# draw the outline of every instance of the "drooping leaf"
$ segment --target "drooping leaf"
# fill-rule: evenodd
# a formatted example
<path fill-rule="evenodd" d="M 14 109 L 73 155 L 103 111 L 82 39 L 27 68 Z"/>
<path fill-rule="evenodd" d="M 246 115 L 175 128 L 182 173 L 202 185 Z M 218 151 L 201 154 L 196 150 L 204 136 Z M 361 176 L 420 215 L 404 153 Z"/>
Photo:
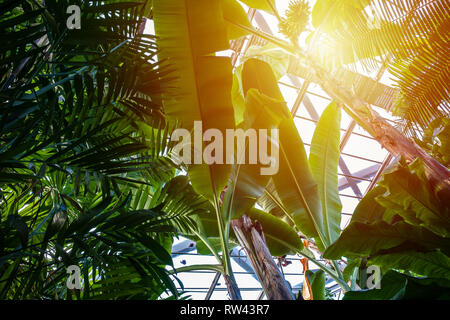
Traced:
<path fill-rule="evenodd" d="M 392 171 L 385 174 L 379 184 L 384 187 L 388 192 L 383 195 L 377 197 L 377 201 L 383 206 L 392 210 L 403 218 L 409 223 L 424 227 L 441 236 L 446 237 L 450 236 L 450 224 L 449 220 L 450 214 L 450 209 L 447 203 L 439 199 L 436 195 L 435 186 L 427 179 L 422 162 L 418 159 L 408 166 L 401 163 Z"/>
<path fill-rule="evenodd" d="M 159 43 L 161 50 L 160 59 L 167 59 L 175 69 L 176 81 L 174 90 L 165 99 L 165 109 L 168 116 L 179 121 L 184 128 L 191 130 L 194 126 L 194 121 L 201 121 L 202 129 L 201 133 L 209 129 L 219 129 L 225 137 L 225 129 L 234 129 L 234 114 L 230 95 L 232 83 L 232 76 L 230 59 L 225 57 L 205 56 L 228 48 L 228 38 L 220 0 L 196 2 L 184 0 L 180 1 L 171 1 L 157 1 L 154 5 L 155 29 L 160 38 Z M 216 164 L 208 165 L 203 163 L 190 166 L 188 172 L 194 188 L 199 193 L 212 200 L 225 186 L 229 176 L 230 166 L 225 164 Z M 196 145 L 196 153 L 203 152 L 203 141 L 201 146 Z"/>
<path fill-rule="evenodd" d="M 416 227 L 402 221 L 397 222 L 393 224 L 389 224 L 383 221 L 378 221 L 370 224 L 364 224 L 360 222 L 352 222 L 343 232 L 339 239 L 335 242 L 324 252 L 323 257 L 330 259 L 338 259 L 342 256 L 355 257 L 362 257 L 375 254 L 382 250 L 393 248 L 398 246 L 407 242 L 411 242 L 428 249 L 442 248 L 448 252 L 450 245 L 450 239 L 440 237 L 422 227 Z"/>
<path fill-rule="evenodd" d="M 317 244 L 322 248 L 327 245 L 322 242 L 326 240 L 323 228 L 323 221 L 320 198 L 317 183 L 313 178 L 307 158 L 303 143 L 296 128 L 292 118 L 288 118 L 283 120 L 279 127 L 280 133 L 280 165 L 278 173 L 273 177 L 273 181 L 282 202 L 284 206 L 300 231 L 308 237 L 315 238 Z"/>
<path fill-rule="evenodd" d="M 381 254 L 371 257 L 368 261 L 368 263 L 394 269 L 407 270 L 423 276 L 426 276 L 432 278 L 445 278 L 450 280 L 450 258 L 441 252 L 439 251 L 426 252 L 410 251 L 404 251 L 406 252 Z"/>
<path fill-rule="evenodd" d="M 403 300 L 414 299 L 449 299 L 449 294 L 450 282 L 445 279 L 426 279 L 413 277 L 394 271 L 389 271 L 382 277 L 380 285 L 380 289 L 374 289 L 358 291 L 350 291 L 345 294 L 344 300 Z"/>
<path fill-rule="evenodd" d="M 315 272 L 308 270 L 306 271 L 305 275 L 308 279 L 311 286 L 312 292 L 312 296 L 313 300 L 326 300 L 325 295 L 325 274 L 323 270 L 320 269 Z"/>
<path fill-rule="evenodd" d="M 235 181 L 229 185 L 229 190 L 231 199 L 229 211 L 232 219 L 238 218 L 255 204 L 258 198 L 262 196 L 265 188 L 269 180 L 277 171 L 278 163 L 276 157 L 279 148 L 277 140 L 278 136 L 272 136 L 272 129 L 276 130 L 281 119 L 280 114 L 284 107 L 284 103 L 268 97 L 260 93 L 255 89 L 249 89 L 246 98 L 246 110 L 243 125 L 243 134 L 248 133 L 248 139 L 244 138 L 246 144 L 241 156 L 245 157 L 243 163 L 238 158 L 233 167 L 233 177 Z M 274 157 L 270 163 L 262 163 L 270 158 L 265 159 L 260 156 L 264 144 L 267 155 Z"/>
<path fill-rule="evenodd" d="M 317 184 L 314 180 L 309 166 L 304 146 L 297 129 L 286 105 L 282 111 L 283 119 L 279 125 L 279 168 L 277 173 L 272 178 L 282 203 L 297 226 L 307 237 L 315 237 L 320 246 L 324 238 L 320 199 Z M 278 86 L 274 75 L 267 63 L 256 59 L 248 59 L 242 72 L 244 93 L 251 88 L 256 88 L 262 93 L 274 99 L 283 101 L 283 97 Z"/>

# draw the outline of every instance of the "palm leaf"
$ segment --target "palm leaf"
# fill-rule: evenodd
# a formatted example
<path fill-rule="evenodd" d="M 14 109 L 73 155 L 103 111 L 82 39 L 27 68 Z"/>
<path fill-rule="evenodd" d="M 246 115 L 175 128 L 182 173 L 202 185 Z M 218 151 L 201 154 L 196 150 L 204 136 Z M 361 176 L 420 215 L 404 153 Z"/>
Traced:
<path fill-rule="evenodd" d="M 449 60 L 448 47 L 448 20 L 447 13 L 450 8 L 447 1 L 418 1 L 414 0 L 402 1 L 358 1 L 356 5 L 348 4 L 344 1 L 331 2 L 327 0 L 317 1 L 313 15 L 313 23 L 319 30 L 318 34 L 311 38 L 324 42 L 341 58 L 341 63 L 347 63 L 361 59 L 365 65 L 372 68 L 378 65 L 375 58 L 386 54 L 393 58 L 393 63 L 389 66 L 391 73 L 398 77 L 397 86 L 401 92 L 393 108 L 394 114 L 400 116 L 406 120 L 406 127 L 408 134 L 417 135 L 415 125 L 424 129 L 435 119 L 446 116 L 449 112 L 448 97 Z"/>

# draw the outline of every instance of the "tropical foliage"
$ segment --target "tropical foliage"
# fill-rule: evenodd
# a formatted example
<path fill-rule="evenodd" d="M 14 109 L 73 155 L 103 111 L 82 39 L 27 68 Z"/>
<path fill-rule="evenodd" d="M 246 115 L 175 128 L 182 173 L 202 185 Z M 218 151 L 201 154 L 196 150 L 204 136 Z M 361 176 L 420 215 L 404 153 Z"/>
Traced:
<path fill-rule="evenodd" d="M 316 30 L 310 47 L 317 48 L 317 43 L 324 42 L 328 49 L 321 52 L 333 52 L 332 58 L 338 65 L 361 61 L 366 68 L 371 69 L 378 65 L 375 57 L 386 56 L 389 60 L 389 68 L 392 74 L 398 77 L 397 84 L 399 92 L 392 112 L 406 121 L 406 129 L 412 134 L 417 134 L 416 128 L 426 129 L 432 120 L 448 116 L 449 111 L 448 98 L 449 61 L 448 54 L 449 35 L 446 31 L 449 27 L 448 12 L 450 8 L 448 1 L 419 1 L 415 0 L 395 1 L 362 0 L 352 1 L 325 1 L 318 1 L 312 12 L 312 23 Z M 316 51 L 316 54 L 324 55 Z"/>
<path fill-rule="evenodd" d="M 415 276 L 419 275 L 428 277 L 437 283 L 441 280 L 445 283 L 449 278 L 450 261 L 449 252 L 449 195 L 438 191 L 425 176 L 422 165 L 419 159 L 408 166 L 402 161 L 384 175 L 378 186 L 369 192 L 361 201 L 355 210 L 350 224 L 344 231 L 338 240 L 324 252 L 324 257 L 334 259 L 345 256 L 356 261 L 349 268 L 349 273 L 361 264 L 363 269 L 369 265 L 379 265 L 386 271 L 390 269 L 402 270 L 407 274 Z M 399 286 L 398 291 L 404 290 L 403 286 Z M 360 297 L 351 293 L 350 297 Z"/>
<path fill-rule="evenodd" d="M 142 18 L 146 8 L 140 4 L 131 2 L 95 3 L 80 2 L 82 30 L 66 29 L 67 1 L 46 1 L 45 7 L 34 1 L 5 1 L 0 8 L 0 28 L 6 37 L 1 49 L 0 178 L 0 295 L 1 299 L 122 298 L 156 299 L 165 289 L 178 297 L 178 292 L 165 267 L 172 265 L 170 250 L 173 236 L 177 234 L 176 225 L 187 223 L 183 211 L 179 212 L 175 201 L 166 199 L 176 168 L 168 157 L 171 146 L 166 143 L 171 128 L 165 124 L 160 95 L 169 81 L 168 72 L 152 59 L 156 53 L 154 37 L 143 34 Z M 65 282 L 69 265 L 79 265 L 83 278 L 83 291 L 68 291 Z"/>
<path fill-rule="evenodd" d="M 269 255 L 298 254 L 321 270 L 304 272 L 308 298 L 326 300 L 325 280 L 328 275 L 346 292 L 345 299 L 394 299 L 418 297 L 420 291 L 432 292 L 434 298 L 448 298 L 450 259 L 450 191 L 448 122 L 448 1 L 317 0 L 312 8 L 303 0 L 292 1 L 284 15 L 280 15 L 273 0 L 157 0 L 140 3 L 124 1 L 58 1 L 10 0 L 0 5 L 0 29 L 6 36 L 0 54 L 0 299 L 158 299 L 164 291 L 169 297 L 180 298 L 176 273 L 198 269 L 222 272 L 231 300 L 242 298 L 231 267 L 230 250 L 238 243 L 246 249 L 268 298 L 294 298 Z M 337 171 L 340 155 L 340 126 L 342 109 L 399 159 L 357 206 L 349 226 L 341 233 L 341 209 Z M 274 173 L 263 175 L 267 163 L 246 164 L 238 160 L 251 158 L 248 140 L 219 163 L 180 163 L 171 134 L 176 128 L 192 133 L 201 121 L 202 135 L 213 130 L 224 137 L 229 129 L 279 130 L 259 138 L 279 153 Z M 286 73 L 304 78 L 303 94 L 310 81 L 318 84 L 333 99 L 319 117 L 308 156 L 300 132 L 276 82 Z M 218 260 L 216 265 L 185 266 L 174 271 L 170 254 L 173 236 L 183 235 L 197 242 L 198 253 L 211 254 Z M 241 3 L 273 15 L 287 41 L 254 29 Z M 368 72 L 381 65 L 397 77 L 394 89 L 357 72 L 360 65 Z M 230 42 L 250 37 L 256 40 L 239 62 L 219 53 L 229 49 Z M 355 291 L 356 284 L 363 288 L 368 266 L 382 266 L 382 289 Z M 83 290 L 68 290 L 65 284 L 67 266 L 81 266 Z M 67 6 L 77 4 L 81 9 L 81 30 L 67 28 Z M 400 117 L 401 132 L 383 119 L 371 105 L 381 107 Z M 195 158 L 203 158 L 203 150 L 214 145 L 201 140 L 201 148 L 190 153 Z M 147 19 L 153 19 L 155 35 L 143 34 Z M 344 258 L 348 266 L 344 270 L 340 267 Z"/>
<path fill-rule="evenodd" d="M 352 232 L 353 225 L 340 237 L 340 203 L 338 195 L 336 170 L 339 157 L 339 105 L 343 105 L 350 115 L 390 150 L 407 156 L 409 162 L 420 156 L 420 150 L 396 130 L 383 121 L 366 103 L 384 103 L 374 93 L 391 94 L 390 89 L 375 82 L 371 93 L 361 85 L 356 92 L 351 88 L 340 89 L 337 78 L 343 72 L 355 79 L 361 75 L 342 70 L 342 66 L 359 61 L 367 68 L 373 67 L 378 56 L 389 57 L 388 63 L 393 74 L 399 60 L 412 50 L 422 50 L 423 44 L 416 41 L 418 31 L 424 39 L 444 20 L 440 14 L 432 15 L 434 8 L 401 3 L 406 18 L 416 10 L 429 10 L 413 23 L 418 29 L 405 27 L 405 23 L 388 4 L 371 1 L 363 1 L 354 3 L 318 1 L 312 11 L 312 24 L 315 29 L 307 39 L 307 53 L 298 48 L 298 37 L 305 28 L 304 16 L 308 14 L 309 7 L 302 1 L 292 2 L 284 18 L 280 18 L 273 3 L 266 1 L 244 3 L 273 14 L 279 19 L 281 31 L 289 38 L 293 45 L 253 29 L 239 7 L 232 1 L 209 1 L 197 6 L 188 1 L 177 2 L 167 1 L 155 6 L 155 29 L 161 39 L 158 43 L 165 50 L 162 56 L 172 63 L 179 73 L 179 88 L 193 87 L 185 91 L 176 91 L 181 98 L 168 100 L 168 108 L 173 111 L 173 116 L 191 130 L 193 120 L 201 120 L 209 129 L 217 120 L 208 115 L 221 111 L 224 118 L 216 128 L 263 128 L 252 119 L 267 119 L 264 128 L 280 128 L 280 160 L 278 173 L 269 178 L 256 174 L 257 170 L 246 165 L 193 166 L 186 168 L 195 191 L 210 199 L 215 211 L 219 226 L 200 236 L 224 267 L 224 273 L 232 277 L 227 255 L 229 241 L 236 242 L 228 226 L 232 219 L 237 219 L 244 214 L 251 216 L 256 201 L 265 211 L 277 216 L 306 238 L 313 239 L 321 252 L 331 259 L 340 259 L 344 252 L 331 254 L 336 247 L 351 251 L 351 245 L 364 245 L 352 238 L 339 246 L 348 233 Z M 279 62 L 280 55 L 307 70 L 301 74 L 320 84 L 335 100 L 322 115 L 313 138 L 309 159 L 276 82 L 286 66 Z M 398 106 L 395 113 L 407 121 L 406 132 L 418 124 L 424 128 L 433 118 L 442 118 L 447 110 L 438 98 L 434 106 L 423 106 L 408 91 L 402 72 L 398 81 L 401 95 L 396 97 L 395 103 L 402 106 L 402 112 Z M 448 222 L 446 197 L 448 185 L 435 195 L 441 180 L 435 178 L 442 174 L 448 178 L 448 172 L 433 159 L 424 158 L 420 176 L 414 186 L 431 187 L 431 192 L 417 191 L 422 196 L 435 194 L 433 213 L 441 219 L 434 227 L 444 228 Z M 245 56 L 243 65 L 237 66 L 233 76 L 222 64 L 228 58 L 210 55 L 228 48 L 228 41 L 250 33 L 272 43 Z M 389 248 L 403 244 L 400 240 L 388 237 L 399 233 L 396 228 L 406 228 L 403 232 L 413 235 L 410 224 L 412 217 L 421 216 L 421 227 L 430 217 L 410 213 L 402 226 L 395 225 L 390 234 L 388 222 L 380 222 L 376 227 L 386 233 L 389 244 L 383 244 L 375 238 L 376 250 Z M 415 199 L 403 202 L 408 193 L 385 186 L 386 190 L 392 190 L 387 200 L 409 212 L 408 206 L 413 206 Z M 447 234 L 419 229 L 418 233 L 424 237 L 430 234 L 440 259 L 440 247 L 446 240 Z M 348 268 L 345 277 L 335 261 L 333 270 L 320 265 L 347 290 Z M 285 238 L 286 252 L 296 252 L 315 260 L 301 244 L 296 247 Z M 273 229 L 267 219 L 260 218 L 262 227 L 270 234 Z M 332 46 L 335 57 L 323 56 L 325 46 Z M 418 108 L 428 114 L 425 118 L 411 116 Z M 222 99 L 224 90 L 228 93 L 232 82 L 232 100 Z M 214 76 L 204 80 L 206 65 Z M 445 12 L 446 3 L 438 2 L 439 12 Z M 386 25 L 376 26 L 382 17 L 387 21 Z M 415 173 L 420 166 L 420 159 L 415 162 Z M 415 101 L 406 103 L 402 97 L 408 97 Z M 220 106 L 209 102 L 219 100 L 223 102 Z M 421 28 L 426 18 L 428 30 Z M 276 45 L 285 51 L 275 52 Z M 253 110 L 258 110 L 259 114 L 252 117 Z M 182 108 L 193 103 L 195 108 Z M 171 27 L 176 22 L 181 28 Z M 251 251 L 256 248 L 251 245 L 247 249 Z M 445 264 L 442 273 L 449 269 Z M 218 254 L 222 248 L 223 258 Z M 393 141 L 399 144 L 392 148 Z M 279 242 L 284 236 L 278 235 Z M 392 181 L 400 181 L 396 176 Z"/>

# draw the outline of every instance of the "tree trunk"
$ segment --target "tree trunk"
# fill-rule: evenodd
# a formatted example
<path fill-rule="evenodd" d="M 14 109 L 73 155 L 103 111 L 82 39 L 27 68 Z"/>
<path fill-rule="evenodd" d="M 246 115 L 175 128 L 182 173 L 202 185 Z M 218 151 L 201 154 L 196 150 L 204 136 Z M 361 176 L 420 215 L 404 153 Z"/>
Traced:
<path fill-rule="evenodd" d="M 262 228 L 258 222 L 252 223 L 251 219 L 244 214 L 240 219 L 232 220 L 231 224 L 239 241 L 240 245 L 246 249 L 247 255 L 249 257 L 256 274 L 260 281 L 269 300 L 295 300 L 294 296 L 288 285 L 284 279 L 268 250 Z"/>
<path fill-rule="evenodd" d="M 242 299 L 239 288 L 238 287 L 233 277 L 231 277 L 228 275 L 223 274 L 224 279 L 226 284 L 228 293 L 230 298 L 230 300 L 242 300 Z"/>

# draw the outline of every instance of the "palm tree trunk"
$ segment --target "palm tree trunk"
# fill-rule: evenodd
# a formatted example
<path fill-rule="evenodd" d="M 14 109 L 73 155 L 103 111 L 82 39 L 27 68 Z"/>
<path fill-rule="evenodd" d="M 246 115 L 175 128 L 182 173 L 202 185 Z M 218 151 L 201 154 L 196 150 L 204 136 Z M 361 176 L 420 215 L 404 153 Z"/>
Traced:
<path fill-rule="evenodd" d="M 223 274 L 224 279 L 226 284 L 228 293 L 230 298 L 230 300 L 242 300 L 242 299 L 239 288 L 238 287 L 235 281 L 234 277 L 230 277 L 229 275 Z"/>
<path fill-rule="evenodd" d="M 254 224 L 249 217 L 244 214 L 241 218 L 231 221 L 231 224 L 239 241 L 241 246 L 245 248 L 248 256 L 257 275 L 265 291 L 266 295 L 269 300 L 295 300 L 294 296 L 280 272 L 271 255 L 267 247 L 261 225 L 256 221 Z"/>

